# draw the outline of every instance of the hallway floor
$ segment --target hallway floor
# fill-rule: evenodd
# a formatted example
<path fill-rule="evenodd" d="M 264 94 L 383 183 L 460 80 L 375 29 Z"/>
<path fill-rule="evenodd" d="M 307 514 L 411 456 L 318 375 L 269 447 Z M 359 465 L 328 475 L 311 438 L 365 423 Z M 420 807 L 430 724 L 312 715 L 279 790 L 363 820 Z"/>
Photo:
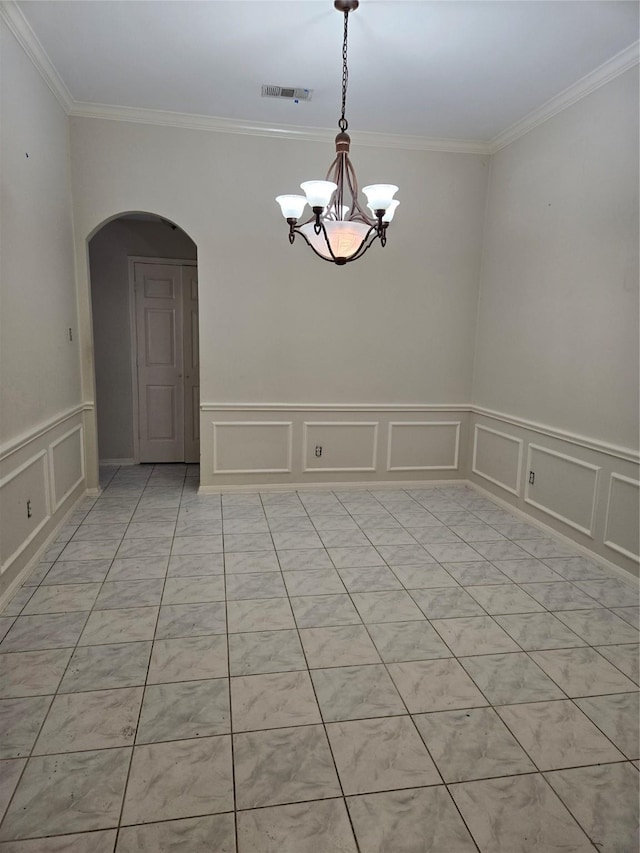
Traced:
<path fill-rule="evenodd" d="M 83 501 L 58 539 L 0 616 L 0 813 L 0 853 L 473 853 L 634 853 L 637 849 L 639 761 L 638 595 L 634 587 L 464 485 L 396 489 L 249 493 L 197 496 L 198 466 L 168 465 L 105 469 L 103 494 Z"/>

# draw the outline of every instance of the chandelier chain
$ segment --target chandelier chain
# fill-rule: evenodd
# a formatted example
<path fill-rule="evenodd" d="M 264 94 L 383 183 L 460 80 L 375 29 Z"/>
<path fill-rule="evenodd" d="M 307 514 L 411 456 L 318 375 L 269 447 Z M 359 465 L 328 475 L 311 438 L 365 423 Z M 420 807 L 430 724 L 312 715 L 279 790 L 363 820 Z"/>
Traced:
<path fill-rule="evenodd" d="M 343 45 L 342 56 L 343 60 L 342 81 L 342 90 L 341 117 L 338 123 L 339 128 L 344 133 L 348 127 L 348 122 L 345 117 L 346 105 L 346 99 L 348 80 L 347 51 L 348 47 L 347 41 L 348 37 L 348 18 L 349 12 L 345 9 L 344 16 L 344 26 Z"/>

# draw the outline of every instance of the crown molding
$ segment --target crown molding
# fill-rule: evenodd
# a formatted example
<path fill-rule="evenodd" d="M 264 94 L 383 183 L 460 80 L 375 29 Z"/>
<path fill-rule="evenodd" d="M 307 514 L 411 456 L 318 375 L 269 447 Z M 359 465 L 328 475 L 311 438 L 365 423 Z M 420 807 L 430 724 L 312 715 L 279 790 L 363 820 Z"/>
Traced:
<path fill-rule="evenodd" d="M 14 0 L 1 0 L 0 5 L 0 18 L 5 21 L 8 27 L 28 56 L 60 104 L 68 115 L 71 111 L 74 101 L 68 89 L 30 25 Z"/>
<path fill-rule="evenodd" d="M 174 127 L 214 132 L 316 142 L 333 142 L 337 131 L 333 129 L 287 125 L 274 126 L 268 123 L 255 122 L 171 111 L 126 107 L 75 101 L 68 113 L 73 116 Z M 490 154 L 490 143 L 479 140 L 465 140 L 441 138 L 431 138 L 408 135 L 360 131 L 351 133 L 354 143 L 360 146 L 394 148 L 410 150 L 480 154 Z"/>
<path fill-rule="evenodd" d="M 490 153 L 494 153 L 515 141 L 536 127 L 636 65 L 640 60 L 640 41 L 636 41 L 628 47 L 527 115 L 491 140 L 489 144 Z"/>

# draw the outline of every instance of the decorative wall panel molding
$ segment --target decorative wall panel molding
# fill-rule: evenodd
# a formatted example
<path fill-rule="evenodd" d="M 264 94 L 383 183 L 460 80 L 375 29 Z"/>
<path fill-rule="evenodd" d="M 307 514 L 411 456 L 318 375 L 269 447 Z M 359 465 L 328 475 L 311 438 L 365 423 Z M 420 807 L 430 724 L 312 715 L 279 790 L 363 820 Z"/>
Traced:
<path fill-rule="evenodd" d="M 79 424 L 49 444 L 48 460 L 49 464 L 52 501 L 55 513 L 69 496 L 85 479 L 83 425 Z"/>
<path fill-rule="evenodd" d="M 16 453 L 24 447 L 36 441 L 59 426 L 86 411 L 93 409 L 93 403 L 81 403 L 43 422 L 31 430 L 13 438 L 0 446 L 0 462 L 12 455 Z"/>
<path fill-rule="evenodd" d="M 638 521 L 640 517 L 640 481 L 627 477 L 612 472 L 609 479 L 609 486 L 605 519 L 604 544 L 609 548 L 636 562 L 640 562 L 639 548 Z"/>
<path fill-rule="evenodd" d="M 292 421 L 217 421 L 212 423 L 213 431 L 213 474 L 267 474 L 290 473 L 292 468 Z"/>
<path fill-rule="evenodd" d="M 498 431 L 479 424 L 475 424 L 472 458 L 472 472 L 519 497 L 521 489 L 521 477 L 524 440 L 502 432 Z"/>
<path fill-rule="evenodd" d="M 461 421 L 393 421 L 389 423 L 386 468 L 390 472 L 413 471 L 458 470 Z"/>
<path fill-rule="evenodd" d="M 302 428 L 302 473 L 320 471 L 325 472 L 373 472 L 377 471 L 378 422 L 354 421 L 304 421 Z M 315 454 L 317 447 L 321 448 L 319 457 Z"/>
<path fill-rule="evenodd" d="M 528 449 L 526 471 L 534 471 L 534 483 L 526 482 L 524 498 L 525 502 L 588 536 L 593 537 L 598 483 L 600 467 L 577 458 L 534 444 L 529 444 Z"/>
<path fill-rule="evenodd" d="M 47 459 L 48 455 L 46 450 L 41 450 L 15 469 L 0 481 L 0 517 L 2 525 L 2 533 L 0 551 L 0 573 L 3 573 L 10 567 L 44 527 L 51 517 L 50 490 Z"/>

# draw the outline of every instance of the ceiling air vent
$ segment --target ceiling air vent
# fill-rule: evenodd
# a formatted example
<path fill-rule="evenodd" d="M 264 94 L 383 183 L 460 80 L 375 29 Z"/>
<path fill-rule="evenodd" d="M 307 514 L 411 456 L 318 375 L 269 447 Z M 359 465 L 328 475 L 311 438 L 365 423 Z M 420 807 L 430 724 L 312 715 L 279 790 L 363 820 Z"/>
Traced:
<path fill-rule="evenodd" d="M 313 90 L 301 88 L 287 87 L 263 84 L 261 92 L 262 97 L 267 97 L 292 100 L 295 102 L 311 100 Z"/>

